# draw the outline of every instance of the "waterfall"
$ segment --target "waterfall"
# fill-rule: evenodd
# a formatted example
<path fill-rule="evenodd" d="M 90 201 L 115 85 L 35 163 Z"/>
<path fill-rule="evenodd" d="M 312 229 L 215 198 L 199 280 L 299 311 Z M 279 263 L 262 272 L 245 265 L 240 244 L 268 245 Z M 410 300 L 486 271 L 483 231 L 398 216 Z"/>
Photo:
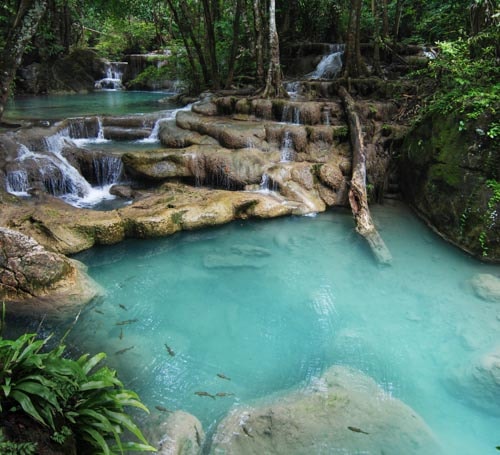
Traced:
<path fill-rule="evenodd" d="M 330 54 L 323 56 L 321 60 L 314 71 L 305 76 L 311 79 L 333 79 L 338 75 L 342 68 L 342 56 L 344 52 L 344 44 L 331 44 L 330 47 Z"/>
<path fill-rule="evenodd" d="M 293 140 L 289 131 L 285 131 L 281 146 L 280 155 L 280 162 L 289 162 L 294 160 L 295 152 L 294 147 Z"/>
<path fill-rule="evenodd" d="M 323 119 L 323 124 L 326 125 L 330 126 L 331 124 L 331 113 L 329 109 L 324 109 L 322 113 Z"/>
<path fill-rule="evenodd" d="M 278 189 L 278 185 L 270 178 L 268 174 L 264 173 L 262 176 L 261 181 L 259 187 L 259 192 L 267 194 L 272 192 L 276 192 Z"/>
<path fill-rule="evenodd" d="M 79 147 L 83 147 L 88 144 L 98 144 L 111 142 L 110 140 L 105 138 L 102 118 L 99 115 L 91 119 L 94 124 L 91 132 L 85 125 L 89 120 L 76 119 L 72 119 L 69 128 L 69 136 L 72 142 L 76 144 Z"/>
<path fill-rule="evenodd" d="M 301 124 L 300 119 L 301 115 L 299 107 L 295 106 L 292 107 L 292 113 L 290 114 L 290 106 L 291 105 L 287 104 L 283 107 L 281 119 L 282 124 L 283 123 L 291 123 L 297 125 Z"/>
<path fill-rule="evenodd" d="M 96 89 L 119 90 L 123 89 L 122 80 L 125 66 L 127 65 L 127 62 L 106 62 L 105 77 L 97 81 L 96 81 L 94 85 Z"/>
<path fill-rule="evenodd" d="M 122 161 L 120 157 L 112 156 L 104 156 L 106 157 L 94 158 L 92 162 L 95 174 L 95 178 L 98 186 L 102 188 L 119 182 L 121 176 L 123 172 L 123 166 Z"/>
<path fill-rule="evenodd" d="M 301 123 L 300 120 L 300 110 L 298 107 L 294 107 L 293 110 L 293 124 L 295 124 L 297 125 Z"/>
<path fill-rule="evenodd" d="M 10 193 L 19 196 L 28 196 L 28 191 L 29 187 L 28 178 L 27 172 L 23 169 L 7 172 L 6 179 L 6 190 Z"/>
<path fill-rule="evenodd" d="M 292 98 L 298 96 L 299 94 L 300 85 L 300 81 L 293 81 L 291 82 L 287 82 L 283 85 L 285 85 L 285 89 L 287 92 Z"/>
<path fill-rule="evenodd" d="M 176 116 L 179 111 L 186 111 L 191 109 L 192 105 L 193 104 L 189 104 L 184 107 L 168 111 L 162 116 L 156 120 L 156 121 L 149 136 L 146 138 L 137 140 L 136 143 L 155 143 L 159 142 L 159 133 L 160 127 L 162 122 L 169 120 L 175 119 Z"/>

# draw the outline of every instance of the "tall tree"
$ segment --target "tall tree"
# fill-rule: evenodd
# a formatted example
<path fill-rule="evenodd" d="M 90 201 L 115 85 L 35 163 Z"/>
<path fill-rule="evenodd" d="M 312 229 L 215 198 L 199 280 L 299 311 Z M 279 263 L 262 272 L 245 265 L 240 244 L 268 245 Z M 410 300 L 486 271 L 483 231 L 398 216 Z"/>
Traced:
<path fill-rule="evenodd" d="M 358 77 L 366 73 L 366 69 L 361 57 L 360 44 L 360 30 L 361 16 L 362 0 L 351 0 L 350 4 L 349 19 L 349 26 L 347 36 L 345 51 L 345 60 L 343 72 L 343 77 Z"/>
<path fill-rule="evenodd" d="M 210 65 L 210 70 L 212 87 L 216 90 L 220 89 L 219 79 L 219 75 L 216 51 L 216 46 L 214 28 L 214 11 L 218 10 L 217 0 L 202 0 L 205 26 L 206 44 L 208 50 Z"/>
<path fill-rule="evenodd" d="M 225 85 L 226 88 L 230 88 L 233 81 L 235 64 L 236 60 L 236 56 L 239 44 L 239 37 L 241 16 L 244 2 L 244 0 L 236 0 L 235 12 L 234 16 L 233 27 L 233 36 L 230 54 L 228 66 L 228 72 Z"/>
<path fill-rule="evenodd" d="M 276 25 L 276 15 L 275 0 L 270 0 L 269 13 L 269 33 L 270 59 L 265 90 L 264 88 L 263 96 L 267 98 L 271 97 L 275 98 L 288 97 L 287 93 L 283 86 L 282 82 L 280 61 L 279 40 Z"/>
<path fill-rule="evenodd" d="M 261 10 L 261 5 L 260 0 L 253 0 L 254 23 L 255 35 L 256 35 L 255 40 L 256 75 L 258 87 L 263 86 L 264 82 L 264 41 L 263 24 Z"/>
<path fill-rule="evenodd" d="M 2 117 L 9 95 L 9 91 L 17 70 L 20 64 L 26 47 L 36 32 L 39 23 L 47 8 L 47 0 L 21 0 L 18 5 L 17 14 L 13 22 L 8 31 L 3 50 L 0 55 L 0 121 Z"/>

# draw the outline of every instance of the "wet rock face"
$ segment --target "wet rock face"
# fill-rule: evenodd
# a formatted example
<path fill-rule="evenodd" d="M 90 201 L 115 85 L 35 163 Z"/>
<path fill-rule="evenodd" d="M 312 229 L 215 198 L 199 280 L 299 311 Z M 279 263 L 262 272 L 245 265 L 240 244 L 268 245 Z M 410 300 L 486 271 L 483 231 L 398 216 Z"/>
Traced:
<path fill-rule="evenodd" d="M 268 404 L 252 408 L 237 408 L 221 422 L 213 439 L 211 454 L 249 454 L 272 453 L 286 454 L 327 453 L 383 453 L 387 455 L 411 454 L 416 455 L 441 454 L 441 450 L 430 429 L 414 411 L 399 400 L 387 396 L 372 379 L 355 370 L 336 366 L 327 371 L 310 389 L 285 396 Z"/>
<path fill-rule="evenodd" d="M 10 303 L 23 302 L 23 304 L 15 307 L 16 312 L 32 314 L 32 311 L 43 313 L 60 311 L 59 307 L 67 297 L 67 307 L 86 302 L 97 294 L 97 290 L 84 275 L 79 264 L 57 253 L 49 252 L 34 240 L 16 231 L 0 227 L 0 300 Z M 44 302 L 45 297 L 53 298 L 53 308 L 49 302 Z"/>
<path fill-rule="evenodd" d="M 494 189 L 488 182 L 500 180 L 500 155 L 491 140 L 478 132 L 478 128 L 469 127 L 467 131 L 459 131 L 458 127 L 459 119 L 453 116 L 446 118 L 428 118 L 419 127 L 408 134 L 402 147 L 401 176 L 402 188 L 406 198 L 429 223 L 446 238 L 463 249 L 484 260 L 500 261 L 500 202 L 494 198 Z"/>

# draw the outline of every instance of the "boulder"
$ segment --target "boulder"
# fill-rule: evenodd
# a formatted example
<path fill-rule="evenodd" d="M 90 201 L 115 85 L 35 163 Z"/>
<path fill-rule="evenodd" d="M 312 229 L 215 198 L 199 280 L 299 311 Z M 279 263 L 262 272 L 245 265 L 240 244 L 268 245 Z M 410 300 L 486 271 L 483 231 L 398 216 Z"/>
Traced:
<path fill-rule="evenodd" d="M 201 424 L 195 416 L 183 411 L 175 411 L 163 422 L 156 428 L 150 441 L 157 446 L 159 455 L 196 455 L 201 453 L 205 438 L 205 434 Z"/>
<path fill-rule="evenodd" d="M 400 401 L 387 395 L 372 379 L 360 372 L 346 367 L 334 366 L 308 388 L 252 407 L 237 407 L 220 423 L 214 436 L 211 450 L 211 454 L 262 454 L 267 453 L 292 455 L 299 454 L 328 453 L 382 453 L 388 455 L 410 454 L 415 455 L 436 455 L 442 452 L 431 430 L 415 411 Z"/>
<path fill-rule="evenodd" d="M 16 314 L 39 315 L 48 314 L 52 316 L 63 316 L 67 313 L 74 313 L 74 308 L 88 302 L 98 295 L 99 291 L 98 287 L 86 274 L 83 264 L 67 258 L 62 255 L 48 251 L 33 239 L 16 231 L 0 227 L 0 299 L 8 304 L 8 309 L 12 309 Z"/>
<path fill-rule="evenodd" d="M 500 302 L 500 278 L 490 274 L 476 274 L 471 281 L 471 284 L 477 296 L 484 300 L 494 302 Z"/>
<path fill-rule="evenodd" d="M 495 415 L 500 416 L 500 402 L 498 398 L 500 395 L 500 344 L 498 344 L 491 349 L 482 352 L 467 362 L 455 369 L 448 384 L 452 393 L 464 400 L 479 408 Z"/>

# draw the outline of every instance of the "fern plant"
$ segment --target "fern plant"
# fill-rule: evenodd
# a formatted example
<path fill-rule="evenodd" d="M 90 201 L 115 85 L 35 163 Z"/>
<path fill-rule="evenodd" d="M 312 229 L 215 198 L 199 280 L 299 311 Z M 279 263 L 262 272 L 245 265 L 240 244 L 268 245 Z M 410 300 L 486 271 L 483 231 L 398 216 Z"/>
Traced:
<path fill-rule="evenodd" d="M 63 443 L 67 436 L 74 435 L 78 446 L 91 446 L 95 452 L 107 454 L 122 453 L 126 450 L 143 451 L 156 451 L 148 444 L 141 431 L 126 412 L 124 408 L 131 406 L 149 412 L 135 393 L 124 388 L 115 371 L 99 365 L 106 357 L 103 352 L 92 357 L 85 355 L 75 361 L 63 357 L 65 346 L 61 344 L 51 350 L 43 351 L 50 337 L 38 341 L 35 334 L 25 334 L 15 340 L 6 340 L 0 337 L 0 415 L 15 411 L 22 410 L 34 420 L 49 428 L 53 433 L 53 440 Z M 139 442 L 122 442 L 122 438 L 128 430 Z M 109 441 L 115 441 L 111 447 Z"/>

